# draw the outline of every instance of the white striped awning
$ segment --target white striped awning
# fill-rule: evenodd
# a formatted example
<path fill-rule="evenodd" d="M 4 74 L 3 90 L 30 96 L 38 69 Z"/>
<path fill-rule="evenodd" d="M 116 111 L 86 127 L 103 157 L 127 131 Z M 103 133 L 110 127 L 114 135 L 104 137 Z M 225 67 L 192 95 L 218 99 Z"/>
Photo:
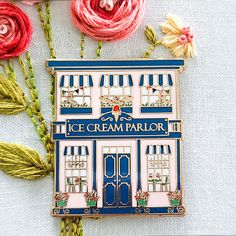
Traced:
<path fill-rule="evenodd" d="M 93 87 L 92 75 L 63 75 L 61 76 L 60 87 L 64 87 L 66 88 L 71 87 L 78 88 L 83 86 L 84 87 Z"/>
<path fill-rule="evenodd" d="M 141 88 L 143 86 L 149 86 L 147 85 L 154 86 L 172 86 L 173 84 L 173 82 L 171 74 L 143 74 L 141 77 L 139 86 L 140 84 Z"/>
<path fill-rule="evenodd" d="M 124 87 L 122 86 L 128 87 L 132 87 L 133 85 L 132 76 L 130 75 L 102 75 L 100 82 L 100 87 Z"/>
<path fill-rule="evenodd" d="M 158 154 L 171 154 L 171 150 L 170 145 L 148 145 L 146 151 L 147 156 L 149 153 L 149 155 Z"/>
<path fill-rule="evenodd" d="M 71 156 L 78 155 L 87 155 L 85 156 L 89 155 L 88 147 L 86 146 L 66 146 L 64 150 L 64 155 L 66 156 L 68 156 L 73 155 Z"/>

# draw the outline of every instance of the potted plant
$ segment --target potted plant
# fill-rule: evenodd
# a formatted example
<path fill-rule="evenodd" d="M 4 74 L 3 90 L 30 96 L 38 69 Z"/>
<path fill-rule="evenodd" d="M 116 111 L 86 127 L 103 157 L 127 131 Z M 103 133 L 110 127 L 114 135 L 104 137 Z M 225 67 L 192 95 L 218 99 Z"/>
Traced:
<path fill-rule="evenodd" d="M 57 205 L 57 207 L 66 207 L 67 205 L 67 204 L 69 197 L 68 193 L 64 193 L 60 192 L 58 193 L 56 193 L 55 198 Z"/>
<path fill-rule="evenodd" d="M 135 198 L 136 198 L 138 206 L 140 207 L 144 207 L 147 206 L 149 196 L 148 192 L 142 192 L 140 189 L 136 194 Z"/>
<path fill-rule="evenodd" d="M 98 199 L 99 199 L 98 194 L 94 189 L 91 193 L 87 192 L 84 194 L 85 199 L 88 207 L 96 207 Z"/>
<path fill-rule="evenodd" d="M 181 204 L 182 194 L 180 190 L 177 190 L 173 192 L 169 192 L 168 194 L 168 198 L 170 202 L 170 205 L 173 206 L 179 206 Z"/>

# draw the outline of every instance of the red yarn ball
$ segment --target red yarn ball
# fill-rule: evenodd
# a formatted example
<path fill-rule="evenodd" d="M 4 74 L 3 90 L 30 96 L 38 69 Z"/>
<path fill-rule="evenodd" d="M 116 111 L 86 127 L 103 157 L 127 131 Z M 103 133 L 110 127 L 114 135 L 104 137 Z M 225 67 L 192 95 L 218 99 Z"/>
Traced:
<path fill-rule="evenodd" d="M 72 0 L 71 7 L 71 13 L 73 22 L 78 29 L 82 32 L 96 40 L 109 41 L 114 41 L 122 39 L 127 37 L 137 29 L 141 23 L 144 16 L 144 0 Z M 109 7 L 111 6 L 107 4 L 112 4 L 112 8 Z"/>
<path fill-rule="evenodd" d="M 4 2 L 0 2 L 0 59 L 7 59 L 11 58 L 16 57 L 23 53 L 29 46 L 32 34 L 32 28 L 31 23 L 28 17 L 21 9 L 10 3 Z"/>

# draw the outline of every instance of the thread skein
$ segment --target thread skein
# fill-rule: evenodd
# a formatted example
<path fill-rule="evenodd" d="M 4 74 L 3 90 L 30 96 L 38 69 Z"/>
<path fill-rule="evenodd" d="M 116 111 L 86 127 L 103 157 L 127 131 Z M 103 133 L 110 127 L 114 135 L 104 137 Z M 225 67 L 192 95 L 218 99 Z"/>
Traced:
<path fill-rule="evenodd" d="M 29 46 L 32 34 L 32 28 L 31 23 L 28 17 L 21 9 L 10 3 L 6 2 L 0 2 L 0 59 L 7 59 L 11 58 L 16 57 L 23 53 Z"/>
<path fill-rule="evenodd" d="M 72 0 L 71 6 L 71 10 L 72 20 L 75 26 L 83 33 L 89 36 L 94 39 L 104 41 L 114 41 L 126 38 L 136 30 L 140 25 L 144 16 L 144 0 Z"/>

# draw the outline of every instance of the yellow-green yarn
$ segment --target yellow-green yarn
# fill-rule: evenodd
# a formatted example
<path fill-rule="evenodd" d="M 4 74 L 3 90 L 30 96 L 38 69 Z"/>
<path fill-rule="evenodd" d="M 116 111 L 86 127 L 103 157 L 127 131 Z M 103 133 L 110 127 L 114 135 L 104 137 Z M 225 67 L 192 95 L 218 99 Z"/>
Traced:
<path fill-rule="evenodd" d="M 162 42 L 158 40 L 157 35 L 153 27 L 151 26 L 146 26 L 144 33 L 148 42 L 150 45 L 147 50 L 144 54 L 143 57 L 146 58 L 150 57 L 153 52 L 157 46 L 162 45 Z"/>
<path fill-rule="evenodd" d="M 81 33 L 81 37 L 80 48 L 80 56 L 82 60 L 84 57 L 84 50 L 85 38 L 85 34 L 83 33 Z"/>
<path fill-rule="evenodd" d="M 0 74 L 0 114 L 10 115 L 12 114 L 16 114 L 26 109 L 27 106 L 26 101 L 24 97 L 24 93 L 23 91 L 17 84 L 13 79 L 7 77 Z"/>
<path fill-rule="evenodd" d="M 103 43 L 104 42 L 100 41 L 98 43 L 98 47 L 96 51 L 97 58 L 100 58 L 101 56 L 101 54 Z"/>
<path fill-rule="evenodd" d="M 69 218 L 64 218 L 61 220 L 60 227 L 61 228 L 60 232 L 60 236 L 82 236 L 84 235 L 83 231 L 82 218 L 78 217 L 73 217 Z"/>
<path fill-rule="evenodd" d="M 36 6 L 39 16 L 41 22 L 41 26 L 44 32 L 44 35 L 49 47 L 50 55 L 51 58 L 54 59 L 56 58 L 56 53 L 54 48 L 52 36 L 51 21 L 50 0 L 44 0 L 45 8 L 46 13 L 44 15 L 42 8 L 42 3 L 37 3 Z M 50 99 L 52 107 L 52 112 L 54 118 L 55 115 L 55 104 L 54 93 L 55 75 L 53 74 L 51 74 L 51 82 L 52 84 L 50 94 Z"/>
<path fill-rule="evenodd" d="M 53 145 L 51 139 L 50 134 L 48 130 L 46 122 L 41 112 L 40 104 L 38 94 L 38 92 L 36 88 L 34 72 L 33 69 L 30 54 L 28 51 L 26 54 L 26 58 L 27 70 L 23 60 L 22 56 L 18 56 L 18 61 L 22 72 L 24 76 L 26 84 L 29 90 L 31 97 L 32 102 L 27 108 L 27 113 L 31 119 L 42 141 L 45 146 L 47 152 L 49 152 L 49 153 L 53 151 Z M 49 162 L 52 163 L 52 161 Z"/>
<path fill-rule="evenodd" d="M 53 172 L 53 167 L 42 159 L 38 153 L 38 152 L 30 148 L 20 145 L 16 144 L 12 144 L 1 142 L 0 143 L 0 169 L 7 174 L 11 176 L 13 176 L 17 178 L 29 180 L 34 180 L 42 178 Z"/>

